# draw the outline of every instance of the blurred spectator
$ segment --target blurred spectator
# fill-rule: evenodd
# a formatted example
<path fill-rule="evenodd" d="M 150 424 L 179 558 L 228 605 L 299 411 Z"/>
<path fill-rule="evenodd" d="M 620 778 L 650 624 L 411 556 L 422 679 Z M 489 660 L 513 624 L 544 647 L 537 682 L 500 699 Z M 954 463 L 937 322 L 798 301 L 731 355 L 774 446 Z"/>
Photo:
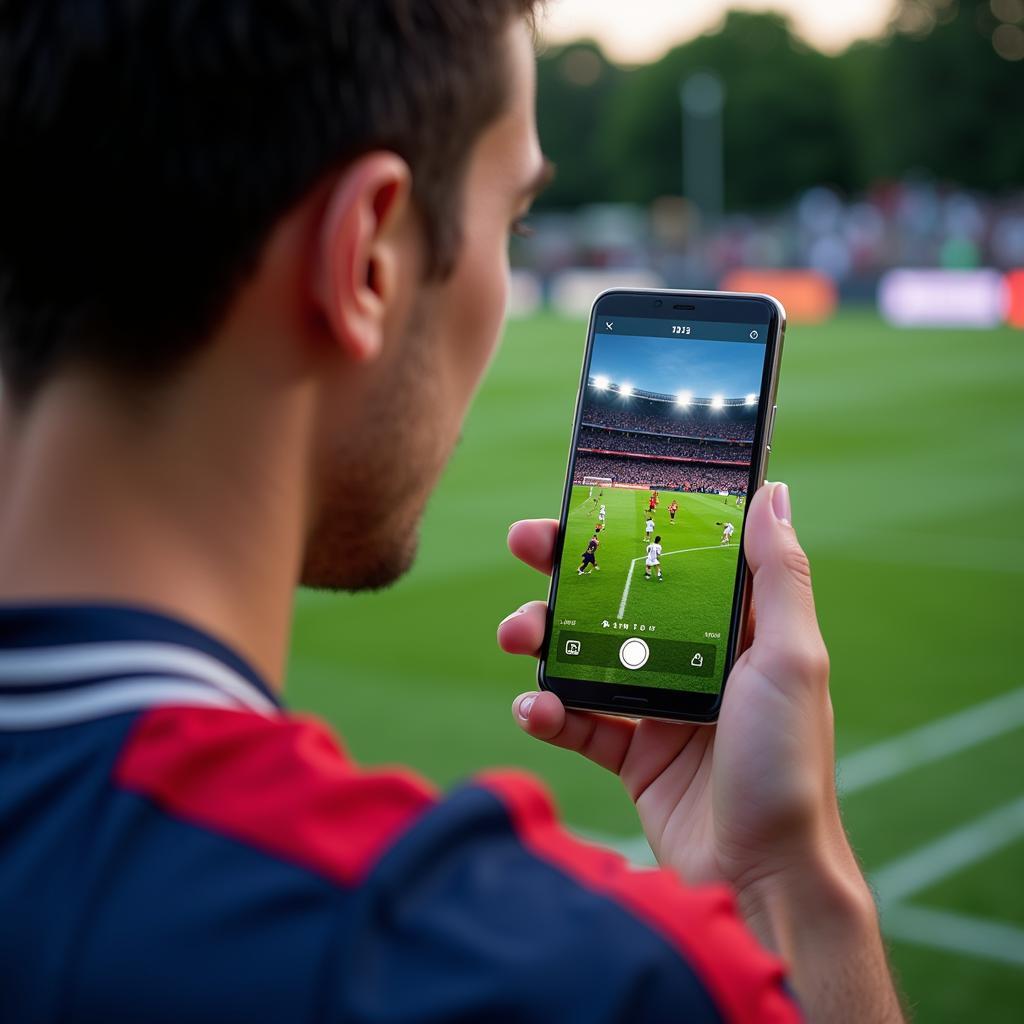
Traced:
<path fill-rule="evenodd" d="M 990 198 L 963 189 L 922 180 L 879 183 L 865 195 L 846 198 L 821 185 L 807 190 L 788 206 L 770 213 L 728 215 L 714 230 L 680 237 L 659 229 L 660 205 L 652 206 L 646 220 L 619 218 L 625 232 L 612 247 L 582 229 L 588 215 L 586 206 L 575 214 L 539 212 L 530 219 L 536 235 L 518 247 L 517 262 L 547 275 L 570 266 L 608 267 L 643 264 L 657 271 L 668 281 L 714 287 L 726 272 L 744 266 L 761 268 L 796 267 L 816 269 L 853 288 L 875 281 L 886 270 L 899 266 L 991 266 L 1006 270 L 1024 265 L 1024 195 L 1016 193 Z M 632 254 L 624 264 L 621 258 L 625 251 Z"/>

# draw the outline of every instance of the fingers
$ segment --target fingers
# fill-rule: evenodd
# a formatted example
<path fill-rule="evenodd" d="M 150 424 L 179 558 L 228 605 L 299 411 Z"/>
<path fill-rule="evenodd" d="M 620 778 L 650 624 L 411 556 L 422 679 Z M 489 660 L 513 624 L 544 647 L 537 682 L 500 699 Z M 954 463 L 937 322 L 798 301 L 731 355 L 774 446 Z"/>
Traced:
<path fill-rule="evenodd" d="M 528 734 L 559 747 L 577 752 L 609 771 L 619 774 L 637 724 L 633 720 L 577 711 L 567 711 L 556 695 L 550 692 L 530 692 L 519 696 L 513 704 L 513 716 L 517 724 Z"/>
<path fill-rule="evenodd" d="M 752 498 L 745 524 L 745 553 L 753 575 L 753 602 L 757 609 L 757 622 L 751 653 L 761 669 L 776 678 L 787 678 L 792 675 L 827 677 L 827 659 L 816 616 L 808 561 L 792 527 L 789 491 L 785 484 L 771 483 L 763 486 Z"/>
<path fill-rule="evenodd" d="M 546 603 L 542 601 L 534 601 L 528 603 L 504 619 L 498 626 L 497 637 L 499 646 L 507 653 L 529 655 L 538 656 L 544 637 L 546 609 Z"/>
<path fill-rule="evenodd" d="M 554 549 L 558 528 L 558 520 L 546 519 L 521 520 L 511 525 L 508 536 L 508 547 L 512 554 L 528 565 L 545 574 L 551 574 Z"/>

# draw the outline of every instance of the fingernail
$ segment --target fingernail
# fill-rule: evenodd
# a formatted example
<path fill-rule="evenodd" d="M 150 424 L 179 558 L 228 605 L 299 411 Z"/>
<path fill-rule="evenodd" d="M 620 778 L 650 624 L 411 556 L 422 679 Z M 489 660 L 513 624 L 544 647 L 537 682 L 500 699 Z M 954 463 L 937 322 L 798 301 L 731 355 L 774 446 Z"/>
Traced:
<path fill-rule="evenodd" d="M 784 483 L 776 483 L 773 489 L 771 499 L 772 510 L 779 521 L 787 525 L 791 525 L 792 518 L 790 494 L 788 485 Z"/>
<path fill-rule="evenodd" d="M 524 721 L 527 721 L 531 710 L 536 698 L 535 693 L 524 697 L 520 702 L 517 709 L 518 716 Z"/>
<path fill-rule="evenodd" d="M 514 528 L 518 521 L 514 521 L 509 525 L 508 530 L 507 532 L 510 533 L 513 528 Z"/>
<path fill-rule="evenodd" d="M 499 625 L 503 624 L 511 619 L 520 615 L 524 614 L 526 610 L 526 606 L 523 606 L 508 615 L 503 619 Z"/>

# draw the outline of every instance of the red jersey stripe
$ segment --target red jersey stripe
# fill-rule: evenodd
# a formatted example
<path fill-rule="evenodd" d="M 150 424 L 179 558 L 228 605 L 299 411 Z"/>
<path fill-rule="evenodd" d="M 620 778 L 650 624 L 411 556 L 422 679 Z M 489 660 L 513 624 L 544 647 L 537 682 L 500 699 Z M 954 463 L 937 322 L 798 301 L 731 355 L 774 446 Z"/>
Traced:
<path fill-rule="evenodd" d="M 732 894 L 723 886 L 684 887 L 672 873 L 662 870 L 634 869 L 616 853 L 574 839 L 559 826 L 553 804 L 546 790 L 531 776 L 517 772 L 496 772 L 480 775 L 479 782 L 503 802 L 525 847 L 584 886 L 614 900 L 674 945 L 703 982 L 725 1020 L 737 1024 L 791 1024 L 802 1019 L 797 1006 L 787 995 L 782 983 L 785 974 L 783 962 L 760 947 L 738 916 Z"/>
<path fill-rule="evenodd" d="M 332 733 L 318 721 L 301 718 L 276 718 L 228 710 L 187 707 L 161 707 L 145 713 L 134 727 L 114 769 L 116 784 L 149 798 L 171 814 L 311 870 L 346 886 L 365 878 L 382 855 L 419 816 L 436 803 L 435 791 L 412 773 L 402 770 L 362 771 L 346 758 Z"/>

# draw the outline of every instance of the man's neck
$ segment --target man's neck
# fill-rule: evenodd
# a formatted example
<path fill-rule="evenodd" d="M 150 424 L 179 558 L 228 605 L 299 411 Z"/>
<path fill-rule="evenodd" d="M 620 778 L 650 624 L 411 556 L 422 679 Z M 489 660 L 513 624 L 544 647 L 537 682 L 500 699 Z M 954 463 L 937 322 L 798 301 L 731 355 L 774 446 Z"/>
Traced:
<path fill-rule="evenodd" d="M 295 458 L 296 432 L 308 429 L 308 407 L 298 395 L 277 399 L 271 407 L 252 408 L 251 399 L 219 385 L 214 373 L 176 388 L 173 402 L 155 396 L 150 404 L 126 411 L 93 383 L 71 378 L 55 381 L 23 415 L 0 415 L 0 601 L 89 601 L 139 604 L 168 613 L 205 629 L 237 648 L 277 688 L 282 684 L 289 638 L 292 597 L 301 562 L 307 488 L 302 461 Z"/>

